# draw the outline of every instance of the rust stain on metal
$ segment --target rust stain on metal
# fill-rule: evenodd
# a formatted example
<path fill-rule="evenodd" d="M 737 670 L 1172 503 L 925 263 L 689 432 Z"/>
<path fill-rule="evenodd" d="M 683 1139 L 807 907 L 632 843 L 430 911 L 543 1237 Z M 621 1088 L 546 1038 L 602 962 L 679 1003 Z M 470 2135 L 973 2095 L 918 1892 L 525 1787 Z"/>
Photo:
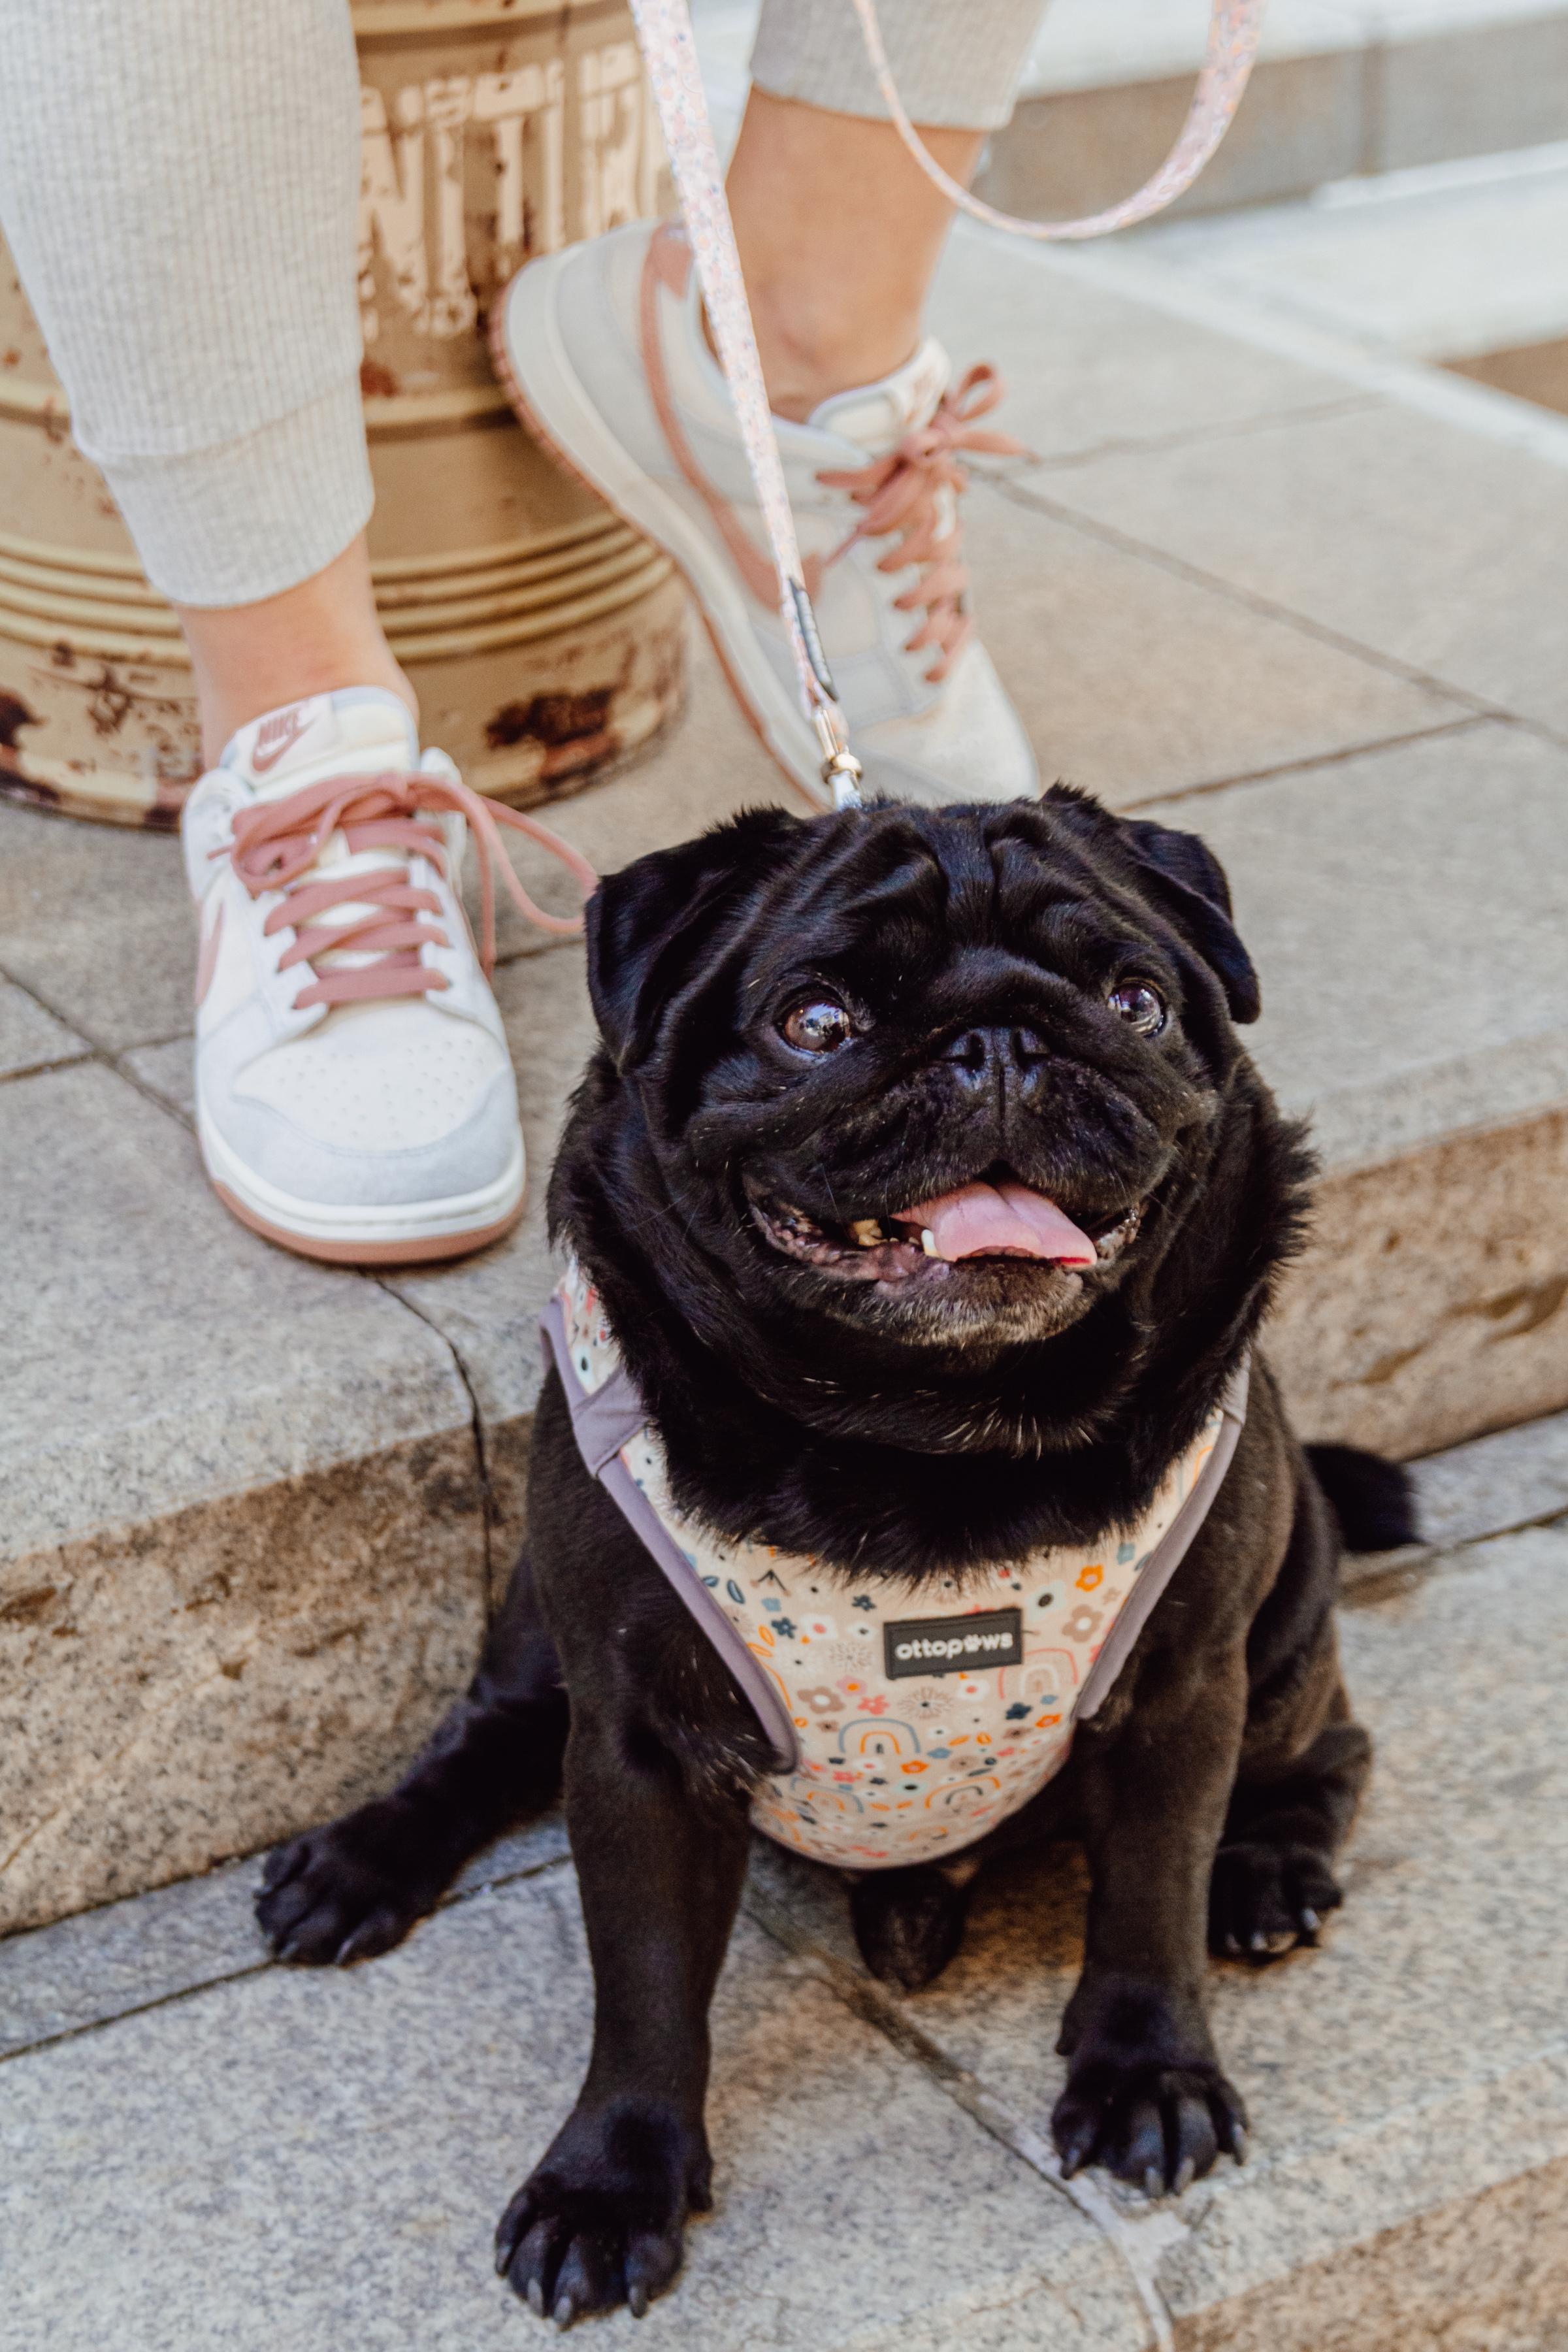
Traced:
<path fill-rule="evenodd" d="M 133 706 L 134 698 L 109 664 L 104 663 L 87 713 L 95 731 L 100 738 L 109 739 L 118 734 Z"/>
<path fill-rule="evenodd" d="M 38 726 L 41 722 L 37 715 L 19 696 L 0 689 L 0 754 L 18 755 L 21 750 L 17 738 L 22 728 Z"/>
<path fill-rule="evenodd" d="M 486 739 L 492 750 L 507 750 L 530 740 L 542 744 L 548 753 L 579 750 L 587 739 L 605 736 L 616 688 L 604 688 L 577 692 L 546 692 L 500 707 L 486 725 Z"/>

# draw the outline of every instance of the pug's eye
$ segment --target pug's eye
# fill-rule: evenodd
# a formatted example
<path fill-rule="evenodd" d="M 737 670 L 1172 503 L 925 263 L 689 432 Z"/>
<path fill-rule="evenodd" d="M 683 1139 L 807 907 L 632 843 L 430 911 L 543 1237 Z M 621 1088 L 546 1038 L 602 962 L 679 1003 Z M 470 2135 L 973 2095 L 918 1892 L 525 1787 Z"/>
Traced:
<path fill-rule="evenodd" d="M 1147 982 L 1132 981 L 1121 983 L 1111 992 L 1108 1000 L 1110 1009 L 1141 1035 L 1151 1036 L 1158 1034 L 1167 1024 L 1167 1008 L 1160 993 Z"/>
<path fill-rule="evenodd" d="M 815 1055 L 832 1054 L 846 1045 L 854 1034 L 854 1024 L 844 1006 L 829 997 L 812 998 L 795 1006 L 779 1024 L 784 1040 L 798 1051 Z"/>

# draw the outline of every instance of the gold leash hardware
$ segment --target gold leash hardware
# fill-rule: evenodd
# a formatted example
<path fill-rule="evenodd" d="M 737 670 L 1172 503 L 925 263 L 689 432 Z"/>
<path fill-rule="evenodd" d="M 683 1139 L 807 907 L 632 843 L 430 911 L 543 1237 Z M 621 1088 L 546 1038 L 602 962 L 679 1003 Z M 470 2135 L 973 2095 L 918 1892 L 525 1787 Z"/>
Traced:
<path fill-rule="evenodd" d="M 816 706 L 812 716 L 822 753 L 821 774 L 836 810 L 861 807 L 860 784 L 864 774 L 861 764 L 849 747 L 846 725 L 840 707 L 836 703 Z"/>

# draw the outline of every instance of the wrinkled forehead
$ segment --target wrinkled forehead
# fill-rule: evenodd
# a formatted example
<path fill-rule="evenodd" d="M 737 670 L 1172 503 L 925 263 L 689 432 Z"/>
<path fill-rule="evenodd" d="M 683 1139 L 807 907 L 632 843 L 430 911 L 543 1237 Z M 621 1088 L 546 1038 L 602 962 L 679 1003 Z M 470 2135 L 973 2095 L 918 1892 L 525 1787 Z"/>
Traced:
<path fill-rule="evenodd" d="M 837 821 L 816 834 L 761 907 L 752 939 L 758 961 L 771 969 L 804 959 L 885 979 L 947 961 L 966 949 L 992 949 L 1052 968 L 1072 963 L 1086 949 L 1145 931 L 1137 895 L 1061 823 L 1032 803 L 976 811 L 879 810 Z"/>

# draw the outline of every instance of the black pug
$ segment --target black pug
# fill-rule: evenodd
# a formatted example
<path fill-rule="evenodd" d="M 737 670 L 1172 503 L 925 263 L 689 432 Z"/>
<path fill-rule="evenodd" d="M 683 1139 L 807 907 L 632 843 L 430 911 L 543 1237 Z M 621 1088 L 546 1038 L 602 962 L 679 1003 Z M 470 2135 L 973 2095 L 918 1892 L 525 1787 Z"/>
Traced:
<path fill-rule="evenodd" d="M 1058 787 L 1040 803 L 927 811 L 890 805 L 805 821 L 763 809 L 608 877 L 589 908 L 589 983 L 602 1038 L 575 1101 L 551 1186 L 552 1229 L 592 1280 L 665 1450 L 677 1505 L 723 1538 L 755 1538 L 909 1593 L 1136 1524 L 1242 1364 L 1301 1227 L 1309 1159 L 1235 1035 L 1259 1003 L 1220 868 L 1200 841 Z M 708 2008 L 742 1887 L 752 1794 L 776 1763 L 752 1706 L 578 1448 L 559 1373 L 549 1373 L 534 1424 L 528 1544 L 471 1686 L 395 1792 L 273 1855 L 258 1913 L 283 1959 L 345 1963 L 395 1944 L 477 1848 L 563 1783 L 597 1990 L 592 2063 L 576 2106 L 500 2223 L 497 2264 L 521 2295 L 561 2322 L 626 2301 L 639 2314 L 678 2271 L 686 2215 L 710 2204 Z M 1412 1533 L 1403 1473 L 1344 1448 L 1308 1456 L 1256 1351 L 1245 1428 L 1206 1519 L 1063 1770 L 950 1865 L 867 1870 L 851 1891 L 855 1932 L 870 1969 L 908 1991 L 932 1978 L 957 1948 L 975 1864 L 1027 1838 L 1079 1836 L 1092 1874 L 1084 1969 L 1060 2031 L 1070 2068 L 1052 2124 L 1065 2169 L 1101 2161 L 1124 2179 L 1174 2190 L 1246 2145 L 1243 2104 L 1223 2072 L 1204 2013 L 1205 1950 L 1266 1958 L 1306 1941 L 1342 1897 L 1333 1869 L 1370 1763 L 1340 1678 L 1333 1619 L 1341 1530 L 1388 1547 Z M 910 1204 L 992 1199 L 1001 1186 L 1048 1237 L 1040 1249 L 942 1248 Z M 1062 1227 L 1089 1247 L 1049 1255 Z"/>

